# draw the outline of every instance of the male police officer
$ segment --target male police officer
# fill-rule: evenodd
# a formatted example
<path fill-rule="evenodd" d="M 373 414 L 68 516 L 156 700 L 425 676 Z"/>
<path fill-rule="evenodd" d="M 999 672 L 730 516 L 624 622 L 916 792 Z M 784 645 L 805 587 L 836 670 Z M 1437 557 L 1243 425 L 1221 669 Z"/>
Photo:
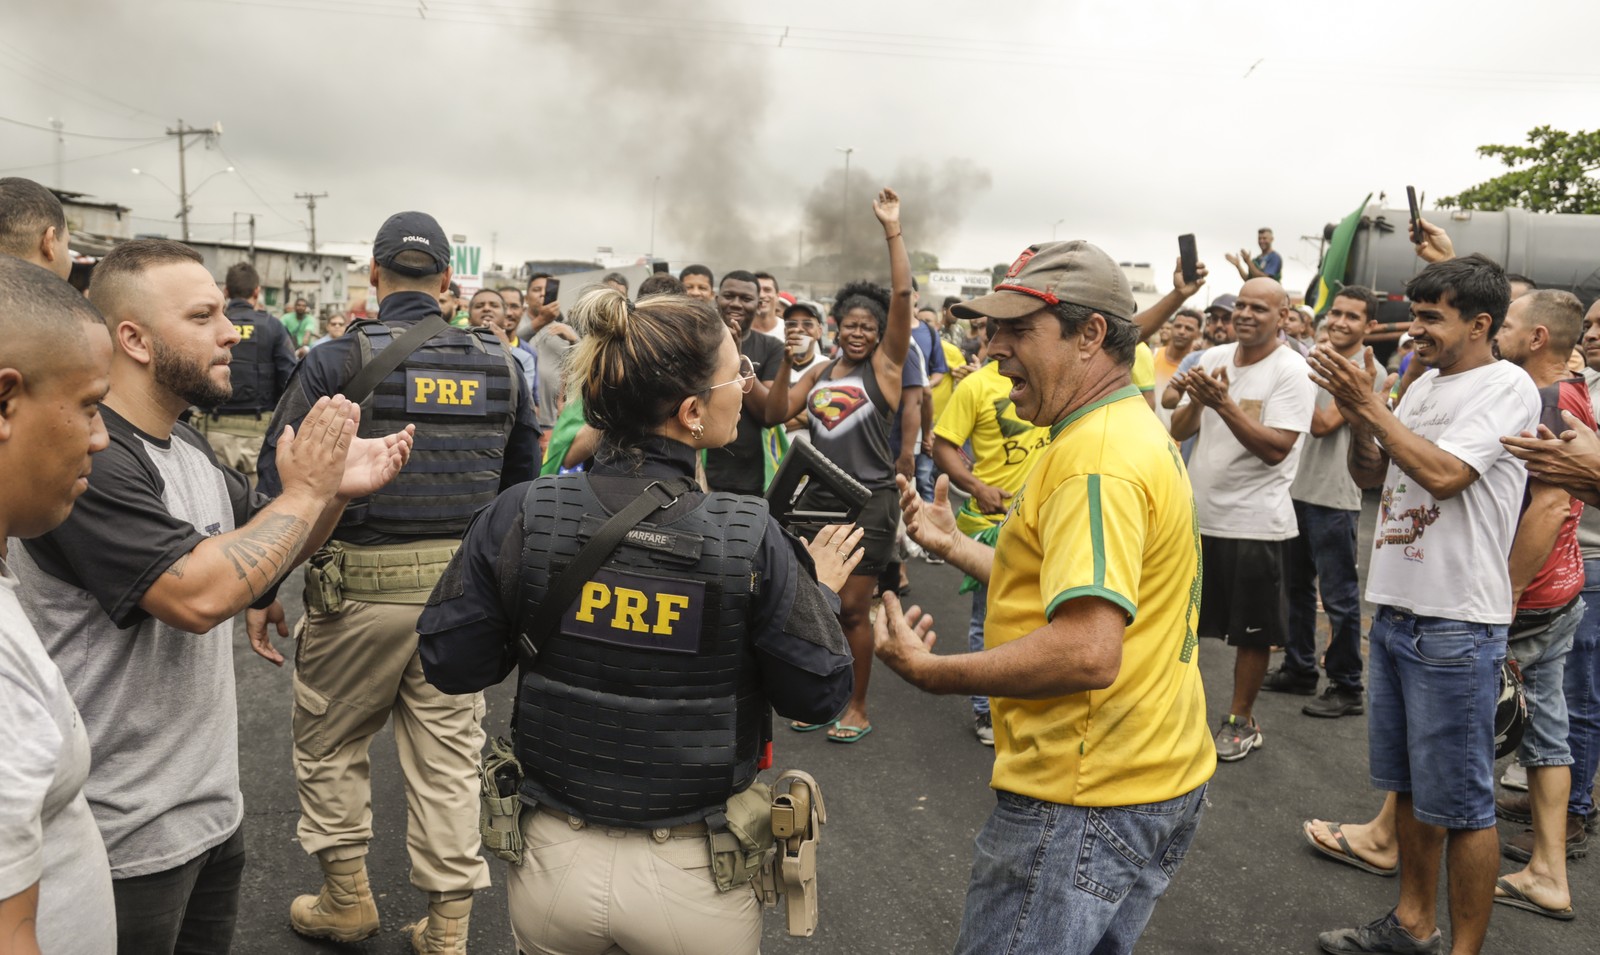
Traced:
<path fill-rule="evenodd" d="M 271 414 L 283 394 L 296 365 L 293 346 L 284 324 L 259 308 L 261 290 L 258 272 L 251 264 L 242 261 L 229 268 L 224 282 L 228 301 L 225 312 L 239 337 L 231 353 L 232 396 L 225 404 L 204 410 L 195 422 L 215 452 L 221 464 L 238 470 L 254 482 L 260 448 Z"/>
<path fill-rule="evenodd" d="M 503 489 L 535 477 L 538 432 L 520 367 L 490 330 L 442 328 L 380 381 L 362 407 L 361 435 L 387 434 L 414 422 L 418 431 L 410 467 L 386 490 L 354 503 L 307 575 L 307 611 L 296 656 L 294 730 L 295 764 L 302 809 L 298 832 L 304 849 L 318 856 L 326 878 L 320 894 L 301 896 L 291 905 L 291 925 L 302 934 L 352 942 L 376 933 L 380 924 L 363 865 L 371 832 L 368 745 L 393 710 L 399 755 L 408 790 L 408 838 L 413 884 L 429 894 L 429 915 L 411 929 L 417 952 L 464 952 L 472 892 L 490 885 L 487 866 L 479 856 L 477 763 L 483 742 L 481 694 L 444 695 L 425 682 L 417 655 L 416 618 L 475 512 Z M 380 304 L 380 321 L 357 322 L 344 337 L 329 341 L 308 356 L 279 407 L 261 457 L 262 487 L 271 493 L 277 483 L 272 436 L 296 421 L 319 396 L 341 392 L 355 374 L 415 325 L 439 317 L 439 297 L 451 282 L 447 236 L 431 215 L 406 211 L 390 217 L 376 235 L 370 273 Z"/>

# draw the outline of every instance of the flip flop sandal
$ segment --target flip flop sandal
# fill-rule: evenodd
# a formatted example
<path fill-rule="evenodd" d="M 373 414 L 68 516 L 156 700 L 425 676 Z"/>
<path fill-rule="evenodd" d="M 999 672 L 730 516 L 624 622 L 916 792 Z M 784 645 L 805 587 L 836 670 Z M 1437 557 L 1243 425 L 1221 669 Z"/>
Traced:
<path fill-rule="evenodd" d="M 1563 921 L 1573 920 L 1575 916 L 1574 910 L 1570 905 L 1563 909 L 1551 909 L 1538 904 L 1502 876 L 1496 882 L 1497 893 L 1494 898 L 1495 903 L 1527 911 L 1550 918 Z"/>
<path fill-rule="evenodd" d="M 791 730 L 796 732 L 807 733 L 837 725 L 836 721 L 811 724 L 797 721 L 791 721 L 788 725 Z"/>
<path fill-rule="evenodd" d="M 842 736 L 829 734 L 826 738 L 831 742 L 845 744 L 852 744 L 858 742 L 872 731 L 872 726 L 861 727 L 837 724 L 835 729 L 846 732 L 851 735 Z"/>
<path fill-rule="evenodd" d="M 1302 833 L 1310 846 L 1328 858 L 1347 864 L 1369 873 L 1386 877 L 1396 876 L 1399 872 L 1399 866 L 1385 869 L 1368 862 L 1357 855 L 1350 846 L 1348 840 L 1342 833 L 1342 823 L 1327 823 L 1328 829 L 1340 846 L 1339 850 L 1332 849 L 1320 841 L 1311 830 L 1312 821 L 1308 820 L 1302 823 Z"/>

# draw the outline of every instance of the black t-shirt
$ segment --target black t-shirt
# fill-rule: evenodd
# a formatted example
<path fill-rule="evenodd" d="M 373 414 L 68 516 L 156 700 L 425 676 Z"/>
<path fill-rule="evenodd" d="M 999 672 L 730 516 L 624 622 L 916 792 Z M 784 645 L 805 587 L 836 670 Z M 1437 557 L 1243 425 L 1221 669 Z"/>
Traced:
<path fill-rule="evenodd" d="M 707 450 L 705 468 L 707 481 L 712 490 L 734 493 L 757 495 L 763 494 L 764 475 L 762 446 L 764 423 L 743 408 L 735 439 L 724 447 Z M 783 354 L 784 344 L 764 333 L 750 331 L 740 344 L 740 352 L 752 361 L 758 381 L 769 383 L 774 380 Z"/>
<path fill-rule="evenodd" d="M 145 434 L 104 405 L 101 411 L 111 441 L 106 450 L 94 456 L 88 490 L 78 499 L 69 518 L 56 529 L 24 544 L 42 571 L 93 595 L 118 629 L 133 626 L 148 616 L 139 606 L 147 590 L 164 571 L 204 540 L 244 525 L 267 500 L 251 490 L 241 473 L 219 465 L 205 437 L 186 424 L 175 423 L 171 437 L 164 441 Z M 196 491 L 208 487 L 226 497 L 232 520 L 229 524 L 208 495 Z M 167 494 L 171 484 L 179 493 Z"/>

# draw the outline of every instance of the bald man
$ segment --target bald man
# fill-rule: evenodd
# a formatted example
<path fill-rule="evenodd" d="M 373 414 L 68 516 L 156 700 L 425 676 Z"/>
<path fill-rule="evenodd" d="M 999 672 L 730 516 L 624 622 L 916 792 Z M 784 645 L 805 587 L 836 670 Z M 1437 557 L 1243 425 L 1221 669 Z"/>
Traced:
<path fill-rule="evenodd" d="M 8 567 L 8 537 L 34 537 L 52 530 L 66 518 L 85 486 L 93 455 L 107 447 L 107 434 L 97 409 L 107 390 L 111 344 L 99 315 L 80 293 L 42 269 L 12 257 L 0 256 L 0 687 L 0 854 L 0 938 L 23 951 L 77 953 L 110 952 L 116 947 L 111 876 L 104 845 L 83 790 L 91 756 L 81 720 L 62 675 L 18 602 L 18 580 Z"/>
<path fill-rule="evenodd" d="M 94 758 L 84 789 L 108 853 L 116 906 L 117 949 L 124 952 L 229 951 L 244 860 L 232 651 L 233 617 L 249 608 L 251 642 L 263 656 L 275 654 L 264 633 L 269 619 L 287 633 L 274 590 L 282 577 L 326 539 L 350 498 L 369 493 L 399 472 L 409 438 L 355 440 L 356 412 L 347 400 L 325 400 L 277 448 L 283 494 L 271 503 L 252 493 L 240 472 L 219 466 L 205 437 L 177 419 L 187 407 L 217 405 L 231 396 L 229 353 L 238 336 L 216 284 L 194 249 L 169 240 L 136 240 L 118 245 L 96 268 L 89 295 L 111 333 L 110 387 L 100 408 L 111 445 L 97 458 L 73 513 L 57 529 L 8 550 L 26 612 L 80 707 Z"/>
<path fill-rule="evenodd" d="M 1285 645 L 1288 637 L 1285 542 L 1299 533 L 1290 491 L 1315 408 L 1315 391 L 1304 357 L 1281 342 L 1278 334 L 1291 306 L 1282 285 L 1270 278 L 1253 278 L 1241 288 L 1231 314 L 1235 342 L 1208 349 L 1189 372 L 1176 376 L 1169 385 L 1184 393 L 1172 417 L 1171 432 L 1176 441 L 1199 436 L 1188 465 L 1195 495 L 1204 568 L 1198 636 L 1226 639 L 1236 650 L 1233 696 L 1215 739 L 1220 761 L 1240 761 L 1265 741 L 1252 710 L 1268 668 L 1271 647 Z"/>
<path fill-rule="evenodd" d="M 38 183 L 19 177 L 0 178 L 0 253 L 24 260 L 49 270 L 64 280 L 70 275 L 69 231 L 63 207 L 52 192 Z"/>

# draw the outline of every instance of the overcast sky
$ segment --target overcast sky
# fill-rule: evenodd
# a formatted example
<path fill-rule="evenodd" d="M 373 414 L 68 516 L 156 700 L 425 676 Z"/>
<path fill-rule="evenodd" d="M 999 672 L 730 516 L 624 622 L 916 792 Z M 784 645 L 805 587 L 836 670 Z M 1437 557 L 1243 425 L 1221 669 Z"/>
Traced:
<path fill-rule="evenodd" d="M 224 124 L 221 149 L 191 153 L 191 187 L 232 162 L 238 172 L 207 181 L 192 202 L 196 237 L 227 237 L 234 213 L 256 212 L 261 237 L 301 239 L 306 212 L 294 192 L 329 192 L 317 209 L 319 239 L 367 242 L 386 214 L 410 207 L 435 213 L 448 232 L 464 233 L 509 264 L 533 257 L 586 257 L 603 244 L 629 256 L 650 250 L 651 192 L 657 190 L 656 252 L 677 265 L 747 247 L 754 268 L 837 247 L 837 228 L 816 218 L 852 146 L 852 228 L 872 228 L 863 170 L 878 182 L 900 179 L 906 206 L 939 213 L 908 240 L 952 267 L 987 267 L 1042 239 L 1089 238 L 1121 260 L 1171 261 L 1177 233 L 1195 231 L 1219 293 L 1238 286 L 1221 254 L 1253 243 L 1257 225 L 1275 227 L 1291 288 L 1303 288 L 1315 264 L 1315 245 L 1301 241 L 1381 190 L 1403 207 L 1405 184 L 1442 196 L 1496 174 L 1475 146 L 1519 142 L 1537 124 L 1575 130 L 1596 125 L 1600 78 L 1589 47 L 1600 32 L 1600 5 L 1588 0 L 1504 2 L 979 3 L 812 0 L 522 2 L 518 0 L 67 0 L 31 4 L 6 0 L 0 37 L 0 117 L 41 125 L 59 117 L 69 134 L 157 138 L 180 117 L 194 125 Z M 175 198 L 134 165 L 177 187 L 174 144 L 68 136 L 62 186 L 134 207 L 138 231 L 177 233 Z M 25 175 L 53 185 L 54 135 L 0 123 L 0 175 Z"/>

